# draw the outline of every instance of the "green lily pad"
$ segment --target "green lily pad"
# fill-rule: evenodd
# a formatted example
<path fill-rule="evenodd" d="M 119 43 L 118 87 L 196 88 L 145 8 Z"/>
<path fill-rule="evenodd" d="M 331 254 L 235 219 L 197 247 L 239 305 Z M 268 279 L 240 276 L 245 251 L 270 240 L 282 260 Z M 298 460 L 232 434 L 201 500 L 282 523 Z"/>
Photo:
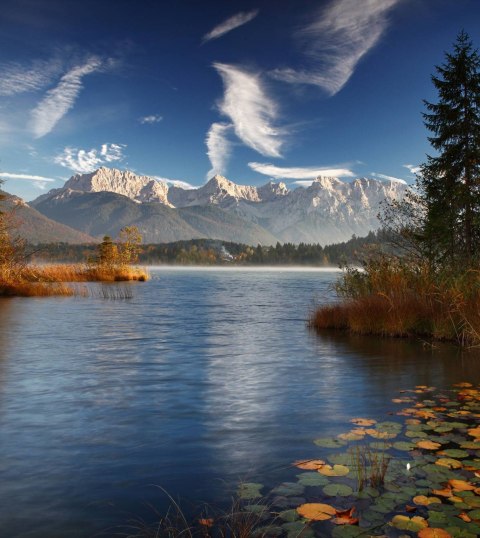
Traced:
<path fill-rule="evenodd" d="M 343 441 L 339 439 L 333 438 L 319 438 L 313 441 L 315 445 L 325 448 L 339 448 L 345 446 L 346 442 Z"/>
<path fill-rule="evenodd" d="M 458 527 L 448 527 L 445 529 L 452 537 L 453 538 L 477 538 L 478 535 L 470 532 L 468 530 L 462 529 Z"/>
<path fill-rule="evenodd" d="M 288 510 L 285 510 L 279 513 L 278 516 L 281 519 L 286 522 L 292 522 L 297 521 L 300 517 L 296 509 L 292 509 Z"/>
<path fill-rule="evenodd" d="M 329 484 L 322 489 L 324 493 L 329 496 L 349 496 L 353 494 L 353 490 L 350 486 L 343 484 L 339 484 L 333 483 Z"/>
<path fill-rule="evenodd" d="M 341 525 L 335 527 L 332 532 L 332 538 L 356 538 L 360 536 L 368 536 L 369 532 L 368 529 L 364 529 L 357 526 L 347 525 Z"/>
<path fill-rule="evenodd" d="M 471 508 L 480 509 L 480 497 L 478 496 L 472 496 L 474 497 L 469 497 L 464 499 L 464 501 L 470 509 Z"/>
<path fill-rule="evenodd" d="M 441 455 L 456 459 L 469 457 L 469 453 L 464 450 L 456 449 L 447 449 L 441 451 Z"/>
<path fill-rule="evenodd" d="M 411 438 L 421 439 L 428 438 L 429 436 L 429 434 L 425 432 L 421 431 L 413 431 L 410 430 L 405 432 L 405 436 Z"/>
<path fill-rule="evenodd" d="M 331 463 L 334 464 L 343 465 L 347 465 L 345 466 L 351 465 L 352 461 L 352 457 L 350 454 L 346 453 L 340 453 L 336 454 L 332 454 L 327 456 L 327 460 Z"/>
<path fill-rule="evenodd" d="M 384 421 L 386 422 L 381 422 L 376 424 L 375 429 L 376 429 L 383 432 L 392 433 L 399 433 L 402 429 L 402 424 L 397 422 L 389 421 Z"/>
<path fill-rule="evenodd" d="M 435 428 L 434 431 L 437 433 L 445 433 L 449 432 L 453 430 L 453 428 L 450 424 L 446 424 Z"/>
<path fill-rule="evenodd" d="M 237 493 L 239 498 L 247 500 L 252 499 L 258 498 L 262 496 L 260 491 L 264 484 L 254 483 L 244 483 L 239 486 Z"/>
<path fill-rule="evenodd" d="M 474 449 L 472 450 L 480 449 L 480 443 L 473 442 L 469 441 L 464 441 L 464 442 L 460 444 L 460 448 L 465 449 Z"/>
<path fill-rule="evenodd" d="M 297 475 L 298 479 L 298 483 L 304 486 L 311 486 L 309 487 L 322 486 L 327 485 L 329 481 L 328 478 L 322 475 L 317 472 L 308 472 Z"/>
<path fill-rule="evenodd" d="M 254 530 L 252 534 L 252 538 L 256 538 L 275 537 L 281 536 L 283 533 L 283 528 L 276 526 L 270 525 L 268 526 L 260 527 Z"/>
<path fill-rule="evenodd" d="M 475 520 L 480 520 L 480 509 L 476 509 L 468 512 L 469 517 Z"/>
<path fill-rule="evenodd" d="M 262 514 L 268 512 L 268 506 L 259 504 L 251 504 L 244 506 L 244 510 L 255 514 Z"/>
<path fill-rule="evenodd" d="M 435 528 L 445 528 L 447 524 L 448 517 L 446 513 L 435 510 L 428 510 L 428 523 L 430 527 Z"/>
<path fill-rule="evenodd" d="M 375 488 L 374 488 L 370 486 L 363 488 L 361 491 L 356 494 L 357 498 L 375 498 L 379 496 L 380 495 L 379 491 Z"/>
<path fill-rule="evenodd" d="M 296 496 L 301 495 L 304 491 L 304 485 L 296 482 L 284 482 L 272 490 L 274 494 L 287 497 L 292 496 Z"/>
<path fill-rule="evenodd" d="M 282 525 L 282 529 L 287 533 L 287 538 L 297 538 L 301 536 L 303 538 L 313 538 L 314 534 L 313 530 L 308 527 L 302 520 L 298 520 L 300 521 L 289 522 Z"/>

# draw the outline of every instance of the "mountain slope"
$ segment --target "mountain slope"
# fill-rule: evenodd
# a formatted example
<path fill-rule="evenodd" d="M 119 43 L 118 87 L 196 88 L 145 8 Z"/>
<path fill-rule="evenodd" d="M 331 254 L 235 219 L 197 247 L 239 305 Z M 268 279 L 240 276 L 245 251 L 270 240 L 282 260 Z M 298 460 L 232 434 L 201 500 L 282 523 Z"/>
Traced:
<path fill-rule="evenodd" d="M 10 214 L 12 221 L 12 234 L 16 236 L 22 237 L 32 244 L 62 242 L 76 244 L 97 242 L 97 240 L 91 236 L 76 229 L 50 219 L 38 211 L 27 204 L 20 198 L 0 190 L 0 193 L 5 195 L 6 199 L 0 202 L 0 210 Z"/>

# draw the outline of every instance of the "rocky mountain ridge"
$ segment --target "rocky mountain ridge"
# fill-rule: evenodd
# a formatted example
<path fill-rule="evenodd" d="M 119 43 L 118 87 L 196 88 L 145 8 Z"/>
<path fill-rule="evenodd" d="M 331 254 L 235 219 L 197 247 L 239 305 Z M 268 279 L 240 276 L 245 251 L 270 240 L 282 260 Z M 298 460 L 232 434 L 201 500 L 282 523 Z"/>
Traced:
<path fill-rule="evenodd" d="M 68 180 L 62 188 L 53 190 L 33 201 L 32 206 L 51 218 L 61 218 L 65 224 L 72 225 L 73 215 L 69 216 L 68 210 L 77 211 L 82 207 L 82 215 L 73 226 L 92 234 L 92 228 L 82 220 L 88 219 L 88 208 L 91 203 L 99 210 L 98 202 L 101 193 L 113 193 L 121 197 L 115 199 L 115 205 L 127 207 L 128 202 L 146 206 L 140 213 L 130 209 L 123 213 L 122 221 L 125 226 L 125 215 L 136 215 L 136 225 L 154 242 L 162 242 L 162 228 L 169 229 L 168 240 L 175 240 L 175 223 L 170 219 L 178 218 L 188 208 L 195 208 L 196 224 L 201 213 L 203 220 L 198 233 L 206 233 L 202 237 L 219 238 L 228 222 L 255 231 L 250 241 L 253 245 L 259 237 L 268 242 L 318 243 L 323 244 L 347 240 L 354 234 L 360 236 L 380 227 L 377 217 L 382 202 L 402 198 L 408 187 L 404 183 L 366 178 L 359 178 L 347 182 L 331 177 L 317 177 L 310 186 L 289 190 L 283 182 L 270 182 L 260 187 L 237 184 L 218 174 L 201 187 L 189 189 L 169 185 L 164 181 L 104 167 L 90 174 L 77 175 Z M 120 213 L 101 212 L 109 217 L 108 229 L 116 229 L 115 215 Z M 152 217 L 151 212 L 156 206 L 169 207 L 170 212 L 161 211 L 159 207 L 155 210 L 156 218 Z M 189 233 L 185 227 L 181 239 Z M 150 212 L 146 222 L 147 206 Z M 204 227 L 209 218 L 210 225 Z M 108 197 L 103 197 L 105 204 Z"/>

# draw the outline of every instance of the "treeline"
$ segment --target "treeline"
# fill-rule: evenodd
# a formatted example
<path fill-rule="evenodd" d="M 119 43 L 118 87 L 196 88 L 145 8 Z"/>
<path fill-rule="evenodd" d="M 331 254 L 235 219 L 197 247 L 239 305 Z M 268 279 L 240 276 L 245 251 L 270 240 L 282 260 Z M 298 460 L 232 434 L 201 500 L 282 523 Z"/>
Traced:
<path fill-rule="evenodd" d="M 266 265 L 293 265 L 334 266 L 360 263 L 371 251 L 385 250 L 387 242 L 387 233 L 381 230 L 369 233 L 366 237 L 360 238 L 353 236 L 349 241 L 325 246 L 317 244 L 308 244 L 278 243 L 274 246 L 251 246 L 243 244 L 209 239 L 198 239 L 161 244 L 146 244 L 139 247 L 138 262 L 147 265 Z M 64 243 L 31 246 L 31 256 L 34 261 L 51 262 L 81 262 L 91 258 L 98 249 L 98 245 L 75 245 Z"/>

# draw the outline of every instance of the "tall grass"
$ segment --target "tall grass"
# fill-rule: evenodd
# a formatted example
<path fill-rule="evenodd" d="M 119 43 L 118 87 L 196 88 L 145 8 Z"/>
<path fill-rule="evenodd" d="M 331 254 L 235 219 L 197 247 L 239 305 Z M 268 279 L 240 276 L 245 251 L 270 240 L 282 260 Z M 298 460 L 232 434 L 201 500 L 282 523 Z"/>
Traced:
<path fill-rule="evenodd" d="M 87 292 L 67 285 L 67 283 L 86 282 L 109 282 L 144 281 L 148 280 L 148 274 L 145 270 L 136 267 L 119 265 L 113 266 L 107 266 L 87 264 L 32 265 L 26 264 L 18 267 L 16 271 L 11 271 L 8 276 L 4 275 L 0 280 L 0 296 L 22 296 L 26 297 L 39 296 L 55 296 L 87 295 Z M 102 294 L 106 298 L 127 298 L 132 295 L 125 292 L 118 293 L 118 289 L 115 293 Z"/>
<path fill-rule="evenodd" d="M 399 259 L 383 257 L 368 262 L 362 270 L 348 268 L 335 286 L 339 301 L 319 308 L 311 315 L 310 326 L 319 329 L 329 328 L 344 329 L 359 334 L 373 334 L 387 336 L 411 336 L 430 337 L 434 339 L 454 341 L 465 346 L 480 346 L 480 270 L 469 270 L 462 273 L 437 270 L 425 264 L 410 264 Z"/>

